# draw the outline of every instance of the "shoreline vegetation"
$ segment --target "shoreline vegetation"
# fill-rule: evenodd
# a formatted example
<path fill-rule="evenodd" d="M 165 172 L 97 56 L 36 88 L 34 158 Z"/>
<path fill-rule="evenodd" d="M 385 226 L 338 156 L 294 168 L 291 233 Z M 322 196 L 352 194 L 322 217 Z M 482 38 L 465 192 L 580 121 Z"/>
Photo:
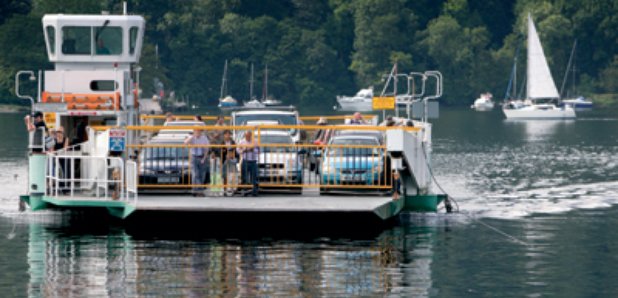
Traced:
<path fill-rule="evenodd" d="M 595 100 L 594 94 L 600 94 L 601 101 L 618 107 L 616 96 L 605 96 L 618 93 L 618 32 L 615 28 L 618 8 L 614 0 L 586 0 L 578 1 L 546 0 L 484 1 L 474 0 L 400 1 L 378 0 L 299 0 L 255 1 L 185 0 L 181 6 L 174 1 L 128 1 L 128 11 L 132 14 L 144 16 L 147 21 L 140 59 L 140 85 L 145 98 L 157 95 L 204 107 L 218 104 L 219 97 L 228 95 L 244 99 L 251 93 L 249 81 L 251 64 L 257 69 L 268 68 L 268 95 L 304 109 L 319 106 L 333 107 L 337 95 L 351 95 L 368 86 L 383 87 L 381 76 L 387 73 L 396 61 L 399 74 L 414 71 L 439 70 L 444 76 L 444 97 L 439 101 L 447 105 L 467 107 L 482 93 L 505 94 L 518 49 L 524 50 L 525 24 L 529 12 L 534 18 L 553 77 L 559 83 L 568 73 L 566 84 L 574 95 L 584 95 Z M 7 0 L 0 12 L 0 59 L 1 71 L 0 98 L 14 98 L 14 74 L 20 70 L 52 69 L 46 53 L 41 20 L 44 14 L 100 14 L 102 10 L 115 14 L 122 14 L 121 1 L 97 0 Z M 221 77 L 225 61 L 229 61 L 229 81 L 225 83 L 229 94 L 220 94 Z M 579 47 L 575 55 L 576 70 L 567 70 L 575 39 Z M 23 80 L 22 94 L 35 94 L 36 84 Z M 518 69 L 523 69 L 526 61 L 523 52 L 517 60 Z M 265 82 L 265 75 L 258 71 L 253 79 L 257 82 Z M 523 86 L 521 74 L 517 86 Z"/>

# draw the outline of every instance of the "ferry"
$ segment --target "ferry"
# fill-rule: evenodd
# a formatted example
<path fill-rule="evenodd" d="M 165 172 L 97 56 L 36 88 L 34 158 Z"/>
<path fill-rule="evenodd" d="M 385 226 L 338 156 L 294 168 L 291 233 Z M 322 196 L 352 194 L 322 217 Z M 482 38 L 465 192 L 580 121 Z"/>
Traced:
<path fill-rule="evenodd" d="M 163 126 L 164 116 L 148 114 L 138 103 L 140 59 L 146 22 L 142 16 L 125 14 L 90 15 L 46 14 L 42 19 L 47 54 L 54 70 L 21 70 L 16 76 L 17 96 L 31 101 L 33 113 L 43 113 L 46 126 L 33 122 L 28 145 L 29 173 L 28 192 L 19 198 L 33 211 L 51 209 L 74 210 L 97 209 L 124 220 L 142 218 L 163 213 L 206 218 L 212 216 L 231 221 L 230 215 L 287 216 L 293 220 L 301 213 L 316 223 L 329 216 L 339 223 L 350 223 L 349 219 L 357 216 L 380 222 L 392 220 L 405 211 L 436 212 L 447 196 L 433 191 L 430 163 L 432 126 L 425 117 L 414 119 L 397 115 L 378 125 L 378 115 L 304 116 L 292 108 L 269 107 L 234 111 L 221 122 L 215 123 L 215 117 L 204 116 L 199 126 L 187 116 L 177 116 L 176 121 Z M 255 146 L 259 149 L 256 172 L 243 167 L 242 152 Z M 69 145 L 53 150 L 52 132 L 61 128 L 68 137 Z M 37 95 L 21 94 L 19 84 L 21 79 L 34 79 L 38 85 Z M 196 152 L 206 152 L 207 174 L 200 180 L 194 163 L 198 157 Z M 209 144 L 191 145 L 185 140 L 199 130 L 212 140 Z M 419 100 L 425 103 L 440 96 L 433 94 Z M 239 144 L 243 137 L 253 139 L 249 145 Z M 252 192 L 257 186 L 257 197 L 242 196 Z M 222 143 L 230 134 L 235 143 Z M 256 184 L 249 178 L 257 173 Z M 434 85 L 442 85 L 441 78 Z"/>

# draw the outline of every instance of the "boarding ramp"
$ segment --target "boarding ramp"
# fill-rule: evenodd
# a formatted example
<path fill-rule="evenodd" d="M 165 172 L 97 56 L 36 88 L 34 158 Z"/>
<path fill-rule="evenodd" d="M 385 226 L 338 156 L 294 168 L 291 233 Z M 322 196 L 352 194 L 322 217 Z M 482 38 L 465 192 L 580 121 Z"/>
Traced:
<path fill-rule="evenodd" d="M 414 131 L 398 130 L 390 130 L 386 131 L 386 146 L 392 158 L 393 168 L 399 170 L 404 184 L 407 190 L 409 195 L 416 194 L 426 194 L 430 192 L 431 183 L 430 168 L 429 170 L 431 151 L 431 124 L 426 123 L 415 122 L 417 127 L 422 125 L 422 129 Z"/>

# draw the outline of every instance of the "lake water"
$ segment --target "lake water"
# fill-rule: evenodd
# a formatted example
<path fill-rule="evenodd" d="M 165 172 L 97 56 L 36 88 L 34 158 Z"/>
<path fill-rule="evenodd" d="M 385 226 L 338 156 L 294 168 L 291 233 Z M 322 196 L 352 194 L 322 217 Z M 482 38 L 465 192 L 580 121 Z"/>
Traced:
<path fill-rule="evenodd" d="M 193 297 L 216 296 L 417 296 L 456 297 L 465 296 L 532 297 L 547 296 L 570 297 L 614 297 L 618 295 L 618 232 L 614 229 L 618 224 L 618 120 L 616 111 L 581 113 L 576 121 L 541 121 L 511 122 L 504 120 L 500 112 L 480 113 L 463 110 L 441 110 L 441 118 L 434 121 L 433 157 L 435 174 L 442 187 L 456 199 L 461 210 L 461 214 L 406 214 L 394 225 L 375 232 L 332 235 L 329 231 L 315 231 L 310 235 L 303 234 L 278 236 L 267 231 L 255 231 L 250 235 L 225 234 L 224 227 L 199 227 L 183 233 L 134 233 L 117 224 L 100 223 L 96 220 L 72 217 L 56 212 L 17 213 L 17 196 L 26 190 L 25 132 L 20 114 L 0 114 L 0 194 L 0 291 L 3 297 L 44 296 L 78 297 L 89 296 L 184 296 Z M 216 238 L 204 231 L 219 229 Z"/>

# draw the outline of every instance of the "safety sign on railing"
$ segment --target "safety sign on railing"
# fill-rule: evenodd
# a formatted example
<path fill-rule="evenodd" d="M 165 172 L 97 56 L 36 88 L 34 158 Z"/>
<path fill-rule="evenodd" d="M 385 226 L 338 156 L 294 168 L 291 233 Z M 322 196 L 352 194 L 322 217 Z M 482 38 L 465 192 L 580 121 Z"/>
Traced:
<path fill-rule="evenodd" d="M 373 111 L 374 110 L 391 110 L 395 109 L 395 97 L 390 96 L 392 97 L 373 97 L 372 104 Z"/>
<path fill-rule="evenodd" d="M 127 134 L 125 129 L 113 128 L 109 130 L 109 151 L 118 152 L 122 152 L 125 150 L 126 140 L 126 134 Z"/>

